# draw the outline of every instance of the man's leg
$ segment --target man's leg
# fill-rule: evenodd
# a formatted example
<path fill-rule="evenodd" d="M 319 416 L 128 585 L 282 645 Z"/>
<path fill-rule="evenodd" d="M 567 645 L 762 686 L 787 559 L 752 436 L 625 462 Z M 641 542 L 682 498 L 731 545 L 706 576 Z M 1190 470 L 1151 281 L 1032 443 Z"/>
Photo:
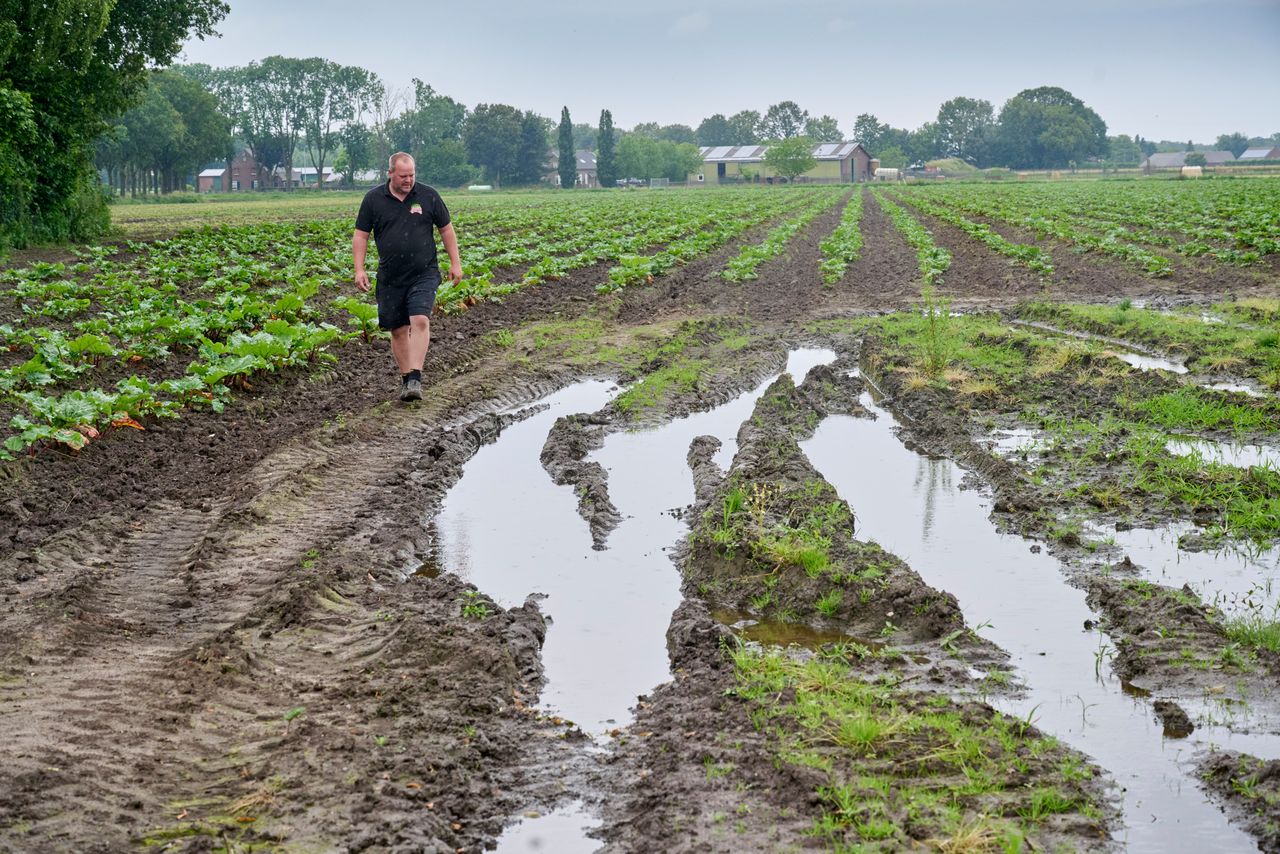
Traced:
<path fill-rule="evenodd" d="M 407 337 L 407 363 L 402 363 L 401 372 L 416 370 L 422 371 L 430 343 L 430 326 L 429 317 L 425 315 L 411 315 L 409 330 Z"/>
<path fill-rule="evenodd" d="M 411 354 L 410 333 L 410 324 L 391 329 L 391 349 L 399 371 L 402 376 L 415 369 L 413 358 Z M 420 371 L 423 361 L 423 356 L 417 356 L 416 366 Z"/>

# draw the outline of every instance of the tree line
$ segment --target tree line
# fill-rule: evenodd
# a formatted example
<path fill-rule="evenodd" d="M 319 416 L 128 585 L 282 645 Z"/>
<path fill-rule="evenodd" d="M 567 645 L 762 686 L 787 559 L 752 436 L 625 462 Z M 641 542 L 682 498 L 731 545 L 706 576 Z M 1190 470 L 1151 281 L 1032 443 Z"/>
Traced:
<path fill-rule="evenodd" d="M 316 58 L 269 57 L 237 69 L 193 65 L 169 67 L 187 38 L 209 36 L 229 10 L 225 0 L 0 0 L 0 249 L 36 241 L 63 242 L 100 235 L 109 225 L 100 173 L 115 192 L 164 192 L 183 187 L 191 174 L 210 162 L 228 161 L 244 146 L 264 168 L 291 176 L 296 162 L 308 162 L 323 182 L 323 167 L 333 163 L 347 184 L 362 170 L 381 169 L 395 149 L 413 153 L 424 179 L 449 187 L 484 179 L 500 185 L 537 183 L 551 171 L 551 137 L 555 130 L 562 185 L 572 186 L 575 151 L 595 151 L 602 185 L 628 178 L 668 177 L 679 181 L 698 167 L 697 146 L 856 140 L 888 166 L 953 156 L 978 166 L 1056 168 L 1089 161 L 1132 163 L 1165 144 L 1107 134 L 1105 121 L 1072 94 L 1055 86 L 1023 90 L 996 111 L 990 101 L 957 97 L 942 104 L 936 119 L 914 130 L 892 127 L 870 114 L 859 115 L 847 134 L 830 115 L 812 115 L 793 101 L 707 118 L 697 125 L 642 123 L 627 131 L 616 128 L 607 109 L 596 124 L 573 123 L 566 108 L 559 123 L 507 104 L 464 105 L 416 79 L 407 90 L 393 91 L 368 70 Z M 1245 139 L 1243 134 L 1225 134 L 1217 144 L 1238 154 L 1248 145 L 1280 142 L 1280 137 Z M 793 164 L 805 162 L 799 143 L 777 152 Z"/>
<path fill-rule="evenodd" d="M 121 115 L 134 105 L 149 81 L 148 68 L 170 64 L 188 38 L 209 36 L 229 9 L 223 0 L 0 0 L 0 250 L 37 241 L 62 242 L 87 238 L 105 231 L 110 221 L 93 167 L 94 143 L 111 117 Z"/>

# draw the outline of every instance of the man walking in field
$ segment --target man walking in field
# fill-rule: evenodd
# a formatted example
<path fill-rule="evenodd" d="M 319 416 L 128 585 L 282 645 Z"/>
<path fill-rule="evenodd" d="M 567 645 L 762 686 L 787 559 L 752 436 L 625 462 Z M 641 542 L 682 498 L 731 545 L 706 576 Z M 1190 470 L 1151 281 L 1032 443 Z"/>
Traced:
<path fill-rule="evenodd" d="M 422 399 L 421 374 L 430 341 L 430 315 L 441 278 L 433 229 L 438 229 L 450 261 L 449 276 L 454 285 L 461 281 L 462 270 L 456 237 L 447 208 L 437 190 L 415 181 L 416 165 L 411 155 L 400 151 L 390 158 L 388 183 L 371 189 L 364 197 L 359 210 L 352 241 L 356 288 L 366 293 L 370 286 L 365 264 L 369 237 L 372 232 L 379 254 L 376 295 L 380 328 L 391 331 L 391 348 L 402 378 L 400 399 L 406 401 Z"/>

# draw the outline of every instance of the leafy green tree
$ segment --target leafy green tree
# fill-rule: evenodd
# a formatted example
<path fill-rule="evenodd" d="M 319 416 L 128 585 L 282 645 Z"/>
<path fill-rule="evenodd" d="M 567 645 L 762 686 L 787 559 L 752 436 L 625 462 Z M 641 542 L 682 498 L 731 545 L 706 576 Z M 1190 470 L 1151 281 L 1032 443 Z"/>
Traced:
<path fill-rule="evenodd" d="M 415 157 L 418 175 L 423 182 L 446 187 L 460 187 L 474 182 L 478 176 L 478 171 L 468 160 L 468 151 L 463 141 L 458 139 L 444 139 L 421 150 Z"/>
<path fill-rule="evenodd" d="M 339 135 L 342 148 L 334 163 L 335 171 L 343 175 L 348 186 L 354 185 L 356 173 L 370 168 L 373 164 L 373 134 L 367 125 L 357 122 L 350 122 L 342 129 Z"/>
<path fill-rule="evenodd" d="M 607 109 L 601 111 L 597 139 L 597 174 L 601 187 L 614 187 L 618 176 L 615 147 L 616 143 L 615 134 L 611 112 Z"/>
<path fill-rule="evenodd" d="M 521 116 L 520 138 L 515 167 L 515 183 L 528 185 L 540 182 L 545 176 L 548 170 L 549 135 L 550 125 L 549 121 L 530 111 Z"/>
<path fill-rule="evenodd" d="M 758 143 L 762 139 L 761 124 L 761 117 L 758 111 L 751 110 L 743 110 L 729 117 L 728 122 L 732 130 L 733 141 L 725 144 L 742 146 Z"/>
<path fill-rule="evenodd" d="M 413 105 L 398 116 L 384 119 L 388 145 L 380 166 L 384 166 L 390 151 L 406 151 L 414 155 L 419 176 L 424 182 L 444 186 L 461 186 L 474 180 L 477 171 L 470 165 L 464 138 L 468 115 L 466 107 L 452 98 L 438 93 L 429 85 L 415 78 Z M 394 106 L 394 102 L 375 107 L 375 113 L 385 114 Z"/>
<path fill-rule="evenodd" d="M 986 100 L 957 97 L 945 102 L 940 106 L 937 118 L 937 142 L 940 155 L 944 157 L 956 157 L 975 164 L 984 159 L 987 130 L 995 125 L 993 104 Z"/>
<path fill-rule="evenodd" d="M 572 189 L 576 184 L 577 169 L 576 152 L 574 141 L 573 127 L 567 106 L 563 106 L 558 132 L 558 170 L 561 188 Z"/>
<path fill-rule="evenodd" d="M 902 169 L 906 167 L 908 163 L 908 158 L 906 152 L 899 147 L 895 145 L 880 150 L 877 156 L 880 162 L 880 166 L 886 168 L 895 168 Z"/>
<path fill-rule="evenodd" d="M 1091 157 L 1107 155 L 1106 123 L 1098 115 L 1069 93 L 1057 87 L 1042 87 L 1022 91 L 1006 102 L 1000 113 L 996 157 L 1004 165 L 1014 168 L 1061 168 L 1073 161 L 1083 161 Z"/>
<path fill-rule="evenodd" d="M 618 141 L 616 155 L 617 177 L 624 178 L 646 179 L 658 176 L 661 165 L 658 141 L 646 135 L 633 132 L 625 135 Z"/>
<path fill-rule="evenodd" d="M 584 123 L 576 123 L 573 127 L 573 131 L 575 146 L 575 150 L 587 150 L 594 151 L 596 148 L 598 128 L 594 126 Z"/>
<path fill-rule="evenodd" d="M 1135 166 L 1140 163 L 1143 158 L 1143 152 L 1139 143 L 1140 138 L 1135 139 L 1123 134 L 1115 136 L 1108 137 L 1108 150 L 1107 159 L 1112 165 Z"/>
<path fill-rule="evenodd" d="M 817 162 L 812 155 L 813 143 L 809 138 L 796 136 L 781 141 L 769 146 L 764 156 L 764 163 L 780 176 L 790 181 L 799 175 L 813 168 Z"/>
<path fill-rule="evenodd" d="M 209 36 L 229 7 L 221 0 L 0 0 L 0 244 L 22 245 L 31 240 L 65 240 L 91 237 L 108 227 L 107 211 L 92 168 L 93 144 L 112 119 L 130 109 L 146 85 L 149 70 L 170 64 L 188 38 Z"/>
<path fill-rule="evenodd" d="M 1200 152 L 1190 152 L 1185 159 L 1185 165 L 1190 166 L 1203 166 L 1207 165 L 1207 159 L 1204 153 Z"/>
<path fill-rule="evenodd" d="M 698 146 L 691 143 L 673 143 L 674 148 L 670 150 L 664 161 L 665 176 L 672 181 L 687 181 L 690 175 L 700 170 L 703 164 L 703 158 Z"/>
<path fill-rule="evenodd" d="M 1250 140 L 1242 133 L 1236 132 L 1229 134 L 1221 135 L 1217 138 L 1215 146 L 1217 150 L 1222 150 L 1231 151 L 1234 156 L 1238 158 L 1243 152 L 1249 148 Z"/>
<path fill-rule="evenodd" d="M 644 180 L 652 178 L 665 178 L 671 181 L 682 182 L 687 180 L 689 175 L 701 166 L 702 158 L 697 146 L 690 143 L 679 143 L 668 140 L 654 140 L 642 135 L 627 134 L 619 142 L 617 148 L 617 162 L 619 177 L 635 178 Z"/>
<path fill-rule="evenodd" d="M 808 116 L 807 111 L 803 110 L 793 101 L 788 100 L 770 106 L 765 113 L 760 125 L 760 129 L 765 138 L 773 140 L 783 140 L 798 137 L 804 132 Z"/>
<path fill-rule="evenodd" d="M 377 100 L 384 86 L 372 72 L 358 66 L 343 66 L 323 58 L 303 59 L 304 76 L 299 118 L 304 131 L 312 165 L 317 171 L 317 189 L 323 189 L 323 171 L 327 156 L 335 150 L 340 141 L 341 126 L 354 120 Z"/>
<path fill-rule="evenodd" d="M 696 134 L 689 126 L 681 124 L 672 124 L 663 126 L 658 131 L 657 139 L 663 141 L 667 141 L 675 143 L 683 143 L 696 144 Z"/>
<path fill-rule="evenodd" d="M 661 128 L 657 122 L 645 122 L 635 125 L 629 133 L 655 140 L 659 138 Z"/>
<path fill-rule="evenodd" d="M 695 133 L 697 144 L 704 146 L 724 146 L 737 144 L 733 127 L 725 116 L 719 112 L 701 121 Z"/>
<path fill-rule="evenodd" d="M 483 169 L 486 178 L 501 187 L 503 176 L 513 177 L 519 160 L 522 137 L 523 114 L 514 107 L 502 104 L 479 104 L 467 119 L 464 135 L 464 140 L 468 157 L 471 163 Z"/>
<path fill-rule="evenodd" d="M 913 162 L 925 162 L 945 156 L 944 149 L 940 140 L 940 129 L 936 122 L 926 122 L 914 132 L 893 130 L 890 138 L 895 134 L 902 134 L 900 143 L 907 151 L 909 156 Z"/>
<path fill-rule="evenodd" d="M 843 138 L 837 119 L 828 115 L 824 115 L 820 117 L 811 117 L 807 119 L 805 124 L 804 135 L 816 142 L 821 143 L 840 142 Z"/>
<path fill-rule="evenodd" d="M 885 123 L 880 122 L 877 117 L 872 114 L 860 114 L 855 120 L 852 136 L 854 141 L 858 142 L 874 157 L 878 156 L 878 152 L 889 143 L 887 138 L 892 129 Z"/>

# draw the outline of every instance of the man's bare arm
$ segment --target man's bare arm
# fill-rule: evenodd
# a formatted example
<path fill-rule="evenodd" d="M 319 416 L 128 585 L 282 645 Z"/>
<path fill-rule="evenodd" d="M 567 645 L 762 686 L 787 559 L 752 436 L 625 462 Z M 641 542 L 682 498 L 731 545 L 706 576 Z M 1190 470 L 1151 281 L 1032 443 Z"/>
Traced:
<path fill-rule="evenodd" d="M 439 229 L 442 240 L 450 261 L 449 278 L 455 284 L 459 283 L 462 278 L 462 268 L 455 231 L 451 223 Z"/>
<path fill-rule="evenodd" d="M 368 243 L 370 233 L 356 229 L 353 233 L 352 244 L 352 250 L 354 266 L 354 279 L 357 289 L 362 292 L 367 292 L 370 286 L 369 279 L 365 266 Z"/>

